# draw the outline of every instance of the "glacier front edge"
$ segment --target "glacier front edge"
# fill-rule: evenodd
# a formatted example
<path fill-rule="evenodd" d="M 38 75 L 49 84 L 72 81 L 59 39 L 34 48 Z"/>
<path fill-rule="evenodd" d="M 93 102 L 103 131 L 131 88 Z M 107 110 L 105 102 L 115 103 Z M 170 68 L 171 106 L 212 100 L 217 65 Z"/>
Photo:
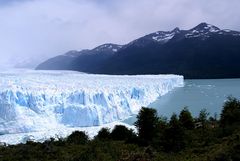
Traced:
<path fill-rule="evenodd" d="M 142 106 L 147 106 L 161 96 L 167 93 L 177 87 L 182 87 L 184 84 L 183 76 L 175 75 L 154 75 L 118 76 L 86 74 L 77 72 L 61 71 L 43 71 L 19 70 L 17 71 L 12 71 L 0 72 L 0 134 L 7 134 L 45 131 L 49 129 L 58 129 L 62 127 L 85 127 L 102 125 L 116 121 L 125 119 L 139 111 Z"/>

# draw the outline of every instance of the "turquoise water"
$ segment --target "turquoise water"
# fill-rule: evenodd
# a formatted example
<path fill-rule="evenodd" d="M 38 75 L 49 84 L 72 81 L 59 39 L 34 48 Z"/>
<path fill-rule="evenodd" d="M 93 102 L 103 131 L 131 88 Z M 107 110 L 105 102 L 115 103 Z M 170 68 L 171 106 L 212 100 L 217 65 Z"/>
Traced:
<path fill-rule="evenodd" d="M 226 100 L 228 96 L 232 95 L 240 100 L 240 79 L 204 79 L 200 80 L 185 80 L 185 87 L 177 88 L 165 95 L 161 97 L 153 103 L 148 106 L 157 109 L 159 115 L 170 117 L 173 112 L 178 113 L 181 111 L 183 107 L 187 106 L 194 116 L 197 116 L 201 109 L 206 108 L 212 117 L 216 112 L 219 115 L 221 112 L 222 106 Z M 123 121 L 132 124 L 136 120 L 135 116 Z"/>

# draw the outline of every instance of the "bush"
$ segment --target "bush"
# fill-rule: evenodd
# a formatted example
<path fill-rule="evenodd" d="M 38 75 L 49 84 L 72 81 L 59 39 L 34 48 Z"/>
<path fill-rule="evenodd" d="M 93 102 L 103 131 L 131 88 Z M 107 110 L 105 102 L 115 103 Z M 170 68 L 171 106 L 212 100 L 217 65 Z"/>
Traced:
<path fill-rule="evenodd" d="M 67 142 L 71 144 L 85 144 L 89 141 L 89 137 L 88 136 L 85 132 L 80 131 L 76 131 L 74 132 L 70 135 L 67 137 Z"/>
<path fill-rule="evenodd" d="M 133 130 L 131 130 L 122 125 L 116 125 L 110 135 L 113 140 L 126 140 L 133 137 L 135 134 L 134 134 Z"/>
<path fill-rule="evenodd" d="M 107 128 L 102 128 L 98 133 L 96 137 L 94 138 L 102 140 L 106 140 L 110 139 L 110 130 Z"/>

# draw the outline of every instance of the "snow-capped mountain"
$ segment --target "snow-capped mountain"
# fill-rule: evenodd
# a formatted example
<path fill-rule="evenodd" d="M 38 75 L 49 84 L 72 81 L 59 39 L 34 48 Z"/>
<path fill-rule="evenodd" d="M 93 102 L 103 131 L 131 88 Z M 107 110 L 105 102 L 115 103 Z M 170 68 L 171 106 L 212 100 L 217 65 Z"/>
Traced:
<path fill-rule="evenodd" d="M 171 40 L 176 40 L 177 37 L 179 41 L 179 38 L 183 39 L 186 38 L 201 38 L 203 39 L 208 38 L 215 35 L 225 35 L 236 36 L 240 36 L 240 32 L 238 32 L 230 30 L 222 30 L 219 28 L 213 25 L 205 23 L 202 23 L 189 30 L 180 30 L 178 27 L 171 31 L 159 31 L 155 32 L 133 41 L 129 44 L 133 44 L 141 46 L 145 46 L 147 41 L 151 42 L 152 41 L 158 42 L 158 43 L 162 44 L 166 43 Z"/>
<path fill-rule="evenodd" d="M 186 38 L 198 37 L 202 37 L 205 38 L 210 37 L 211 34 L 215 34 L 219 32 L 220 31 L 222 31 L 219 28 L 209 24 L 203 23 L 200 24 L 192 29 L 186 34 L 185 35 Z"/>
<path fill-rule="evenodd" d="M 181 32 L 179 28 L 175 28 L 174 30 L 170 31 L 159 31 L 146 36 L 144 37 L 147 37 L 157 42 L 161 43 L 165 43 L 172 39 L 175 35 Z"/>
<path fill-rule="evenodd" d="M 118 50 L 122 48 L 122 45 L 113 44 L 109 43 L 105 44 L 104 44 L 97 47 L 91 50 L 87 49 L 81 50 L 82 51 L 73 50 L 69 51 L 63 55 L 65 56 L 76 57 L 89 54 L 92 55 L 97 54 L 101 54 L 101 53 L 105 54 L 105 53 L 109 54 L 113 54 L 117 52 Z"/>
<path fill-rule="evenodd" d="M 168 73 L 184 75 L 187 78 L 229 78 L 240 77 L 240 65 L 238 62 L 240 61 L 240 32 L 229 30 L 221 29 L 213 25 L 202 23 L 188 30 L 183 30 L 176 28 L 171 31 L 158 31 L 142 37 L 131 42 L 125 45 L 120 45 L 104 44 L 92 50 L 89 50 L 88 55 L 80 55 L 68 63 L 68 67 L 59 66 L 59 64 L 64 64 L 67 60 L 62 60 L 56 64 L 55 62 L 57 58 L 51 59 L 39 65 L 36 69 L 67 69 L 81 71 L 90 73 L 109 74 L 155 74 Z"/>
<path fill-rule="evenodd" d="M 97 47 L 93 49 L 93 51 L 100 52 L 110 52 L 115 53 L 120 49 L 122 48 L 122 45 L 113 44 L 109 43 L 110 44 L 104 44 Z"/>
<path fill-rule="evenodd" d="M 229 30 L 222 30 L 219 28 L 215 26 L 205 23 L 202 23 L 200 24 L 194 28 L 192 29 L 186 34 L 185 35 L 186 38 L 192 38 L 197 37 L 208 38 L 212 36 L 213 35 L 225 35 L 236 36 L 240 36 L 240 33 L 235 31 Z"/>
<path fill-rule="evenodd" d="M 46 61 L 39 65 L 38 65 L 37 69 L 42 69 L 47 70 L 51 69 L 52 70 L 77 70 L 81 67 L 82 72 L 88 72 L 93 71 L 96 69 L 93 67 L 98 67 L 103 62 L 107 59 L 111 57 L 116 53 L 122 48 L 122 45 L 112 44 L 108 43 L 110 44 L 104 44 L 97 47 L 91 50 L 87 49 L 79 51 L 73 50 L 68 52 L 63 55 L 57 56 Z"/>

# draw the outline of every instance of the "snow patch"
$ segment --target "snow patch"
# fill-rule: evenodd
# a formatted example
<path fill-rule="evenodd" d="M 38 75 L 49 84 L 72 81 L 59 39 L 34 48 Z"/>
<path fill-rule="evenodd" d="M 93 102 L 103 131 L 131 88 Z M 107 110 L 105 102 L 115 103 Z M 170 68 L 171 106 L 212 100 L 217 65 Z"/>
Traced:
<path fill-rule="evenodd" d="M 118 49 L 122 48 L 122 45 L 110 44 L 103 44 L 103 45 L 96 47 L 94 50 L 98 51 L 111 50 L 114 52 L 117 52 L 118 50 Z"/>
<path fill-rule="evenodd" d="M 221 30 L 216 27 L 212 25 L 208 24 L 207 23 L 207 27 L 205 29 L 209 30 L 211 32 L 219 32 L 217 31 Z"/>
<path fill-rule="evenodd" d="M 226 32 L 231 32 L 231 30 L 227 29 L 222 30 Z"/>
<path fill-rule="evenodd" d="M 161 34 L 160 36 L 158 32 L 157 35 L 153 36 L 152 37 L 153 40 L 160 42 L 166 42 L 173 38 L 175 34 L 175 33 Z"/>
<path fill-rule="evenodd" d="M 185 35 L 186 38 L 192 38 L 201 37 L 203 39 L 210 37 L 210 34 L 217 33 L 219 34 L 219 31 L 221 31 L 220 29 L 212 25 L 208 24 L 202 24 L 201 28 L 200 26 L 196 27 L 191 30 L 186 34 Z"/>

